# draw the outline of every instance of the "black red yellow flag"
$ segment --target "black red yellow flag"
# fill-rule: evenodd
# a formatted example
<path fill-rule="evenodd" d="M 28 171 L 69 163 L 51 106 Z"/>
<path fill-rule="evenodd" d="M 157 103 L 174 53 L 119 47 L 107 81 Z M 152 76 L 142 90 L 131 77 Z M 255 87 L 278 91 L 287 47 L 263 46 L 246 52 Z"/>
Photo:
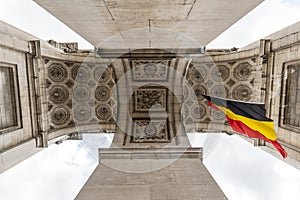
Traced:
<path fill-rule="evenodd" d="M 252 138 L 258 138 L 270 143 L 272 143 L 275 148 L 279 151 L 284 158 L 288 157 L 286 152 L 281 145 L 277 142 L 276 138 L 276 133 L 274 129 L 274 124 L 272 119 L 266 117 L 266 111 L 264 105 L 265 104 L 261 104 L 231 100 L 203 95 L 208 101 L 209 106 L 214 109 L 223 111 L 222 112 L 226 114 L 226 118 L 233 130 L 246 135 Z"/>

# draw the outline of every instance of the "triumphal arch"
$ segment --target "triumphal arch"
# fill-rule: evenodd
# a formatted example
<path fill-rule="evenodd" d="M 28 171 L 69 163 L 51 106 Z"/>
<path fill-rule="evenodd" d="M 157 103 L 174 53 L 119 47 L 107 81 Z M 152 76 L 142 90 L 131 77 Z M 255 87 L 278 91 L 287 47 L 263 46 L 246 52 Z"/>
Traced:
<path fill-rule="evenodd" d="M 86 184 L 78 195 L 77 199 L 100 199 L 104 196 L 110 199 L 227 199 L 202 163 L 202 148 L 192 148 L 187 137 L 187 132 L 225 132 L 229 134 L 235 134 L 227 123 L 223 113 L 210 109 L 202 94 L 243 101 L 265 103 L 267 117 L 273 118 L 277 134 L 277 139 L 286 150 L 291 159 L 300 160 L 300 108 L 299 92 L 300 56 L 299 40 L 300 24 L 297 23 L 241 49 L 206 49 L 206 45 L 262 2 L 262 0 L 244 1 L 223 0 L 219 1 L 197 0 L 155 0 L 151 1 L 123 0 L 119 1 L 105 0 L 56 0 L 50 1 L 36 0 L 34 1 L 94 45 L 94 50 L 79 50 L 77 43 L 60 43 L 53 40 L 43 41 L 1 21 L 0 26 L 0 168 L 2 172 L 27 158 L 59 138 L 80 139 L 80 135 L 86 133 L 114 133 L 111 148 L 99 149 L 100 163 Z M 272 146 L 260 140 L 253 140 L 256 145 L 271 147 L 267 150 L 275 156 L 281 156 L 271 150 Z"/>

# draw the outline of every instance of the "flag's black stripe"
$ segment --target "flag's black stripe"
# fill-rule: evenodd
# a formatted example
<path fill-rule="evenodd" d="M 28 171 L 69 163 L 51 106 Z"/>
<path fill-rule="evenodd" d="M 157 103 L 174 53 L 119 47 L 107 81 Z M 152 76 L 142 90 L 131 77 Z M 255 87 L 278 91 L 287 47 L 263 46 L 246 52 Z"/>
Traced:
<path fill-rule="evenodd" d="M 236 114 L 239 115 L 249 118 L 261 121 L 273 121 L 272 119 L 268 118 L 265 116 L 266 112 L 264 105 L 264 104 L 249 103 L 236 101 L 232 101 L 227 99 L 223 99 L 215 97 L 211 97 L 209 96 L 203 95 L 206 99 L 210 101 L 214 104 L 218 106 L 221 106 L 229 109 Z"/>

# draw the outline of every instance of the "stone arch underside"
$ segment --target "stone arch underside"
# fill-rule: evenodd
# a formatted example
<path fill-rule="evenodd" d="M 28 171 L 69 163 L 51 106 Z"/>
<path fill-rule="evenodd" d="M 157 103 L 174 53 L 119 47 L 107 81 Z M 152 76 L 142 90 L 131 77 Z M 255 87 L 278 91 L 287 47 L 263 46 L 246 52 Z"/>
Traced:
<path fill-rule="evenodd" d="M 201 131 L 232 131 L 224 122 L 224 114 L 210 109 L 201 94 L 224 97 L 239 100 L 258 102 L 263 101 L 263 96 L 260 91 L 262 70 L 260 58 L 255 52 L 245 56 L 241 53 L 236 53 L 230 56 L 214 55 L 210 56 L 209 54 L 191 58 L 187 58 L 174 54 L 165 57 L 160 55 L 161 49 L 156 56 L 141 56 L 140 51 L 135 58 L 133 53 L 130 57 L 122 56 L 115 58 L 105 58 L 89 57 L 77 59 L 60 59 L 48 57 L 43 57 L 47 111 L 47 120 L 43 120 L 47 127 L 48 139 L 52 139 L 68 133 L 79 132 L 116 132 L 118 128 L 123 127 L 123 132 L 134 132 L 135 124 L 143 124 L 148 126 L 147 131 L 154 124 L 160 124 L 153 121 L 149 126 L 149 110 L 152 117 L 158 119 L 165 114 L 170 115 L 166 118 L 170 125 L 166 128 L 173 133 L 161 134 L 166 140 L 177 133 L 180 122 L 185 132 Z M 125 143 L 133 140 L 131 135 L 121 142 Z M 148 100 L 143 101 L 142 95 Z M 127 121 L 128 114 L 131 120 Z M 178 126 L 169 126 L 176 123 Z M 152 138 L 144 135 L 144 138 Z M 159 106 L 154 104 L 159 102 Z"/>

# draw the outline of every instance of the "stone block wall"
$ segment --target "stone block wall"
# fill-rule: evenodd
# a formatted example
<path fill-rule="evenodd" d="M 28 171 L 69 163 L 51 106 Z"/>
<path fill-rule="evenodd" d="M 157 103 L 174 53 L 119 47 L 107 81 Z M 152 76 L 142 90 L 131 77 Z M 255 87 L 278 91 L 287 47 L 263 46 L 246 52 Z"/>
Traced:
<path fill-rule="evenodd" d="M 0 103 L 1 122 L 0 127 L 0 152 L 33 138 L 32 127 L 30 104 L 29 89 L 27 70 L 26 55 L 24 52 L 0 45 L 0 65 L 1 83 L 0 87 L 1 92 Z"/>
<path fill-rule="evenodd" d="M 29 80 L 33 78 L 31 74 L 28 59 L 30 56 L 29 40 L 35 40 L 35 38 L 0 21 L 0 172 L 7 169 L 17 163 L 23 160 L 37 151 L 35 139 L 37 136 L 35 131 L 35 127 L 33 114 L 31 94 L 30 92 L 32 85 Z"/>
<path fill-rule="evenodd" d="M 266 96 L 267 110 L 269 111 L 269 115 L 274 119 L 275 127 L 277 131 L 278 140 L 283 143 L 287 150 L 290 157 L 300 160 L 300 95 L 300 72 L 300 32 L 295 32 L 284 37 L 271 41 L 271 51 L 266 53 L 267 57 L 267 61 L 266 63 L 269 73 L 266 74 Z"/>

